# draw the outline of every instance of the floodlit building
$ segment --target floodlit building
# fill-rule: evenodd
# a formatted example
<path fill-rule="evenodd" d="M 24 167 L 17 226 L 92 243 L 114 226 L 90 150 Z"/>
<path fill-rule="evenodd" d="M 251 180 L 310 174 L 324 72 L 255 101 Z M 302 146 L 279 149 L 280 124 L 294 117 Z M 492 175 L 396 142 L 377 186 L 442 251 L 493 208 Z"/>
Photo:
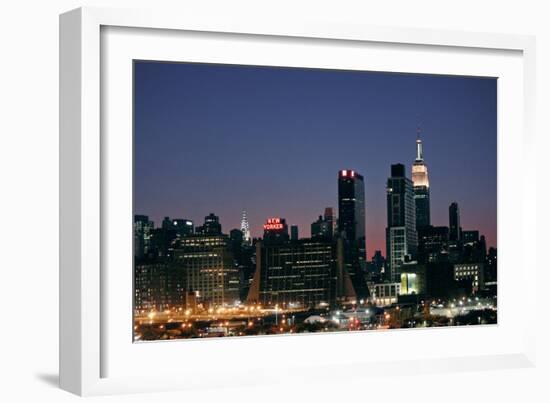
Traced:
<path fill-rule="evenodd" d="M 401 266 L 400 275 L 401 282 L 400 291 L 400 295 L 424 295 L 426 292 L 427 281 L 426 272 L 426 266 L 415 262 L 407 263 Z"/>
<path fill-rule="evenodd" d="M 369 299 L 374 305 L 379 307 L 391 305 L 398 302 L 398 297 L 401 291 L 401 283 L 395 282 L 390 283 L 386 283 L 374 284 L 369 285 L 369 289 L 370 295 Z"/>
<path fill-rule="evenodd" d="M 412 166 L 412 178 L 413 184 L 416 215 L 416 229 L 431 225 L 430 212 L 430 188 L 428 174 L 428 169 L 423 157 L 423 145 L 418 133 L 416 144 L 416 158 Z"/>

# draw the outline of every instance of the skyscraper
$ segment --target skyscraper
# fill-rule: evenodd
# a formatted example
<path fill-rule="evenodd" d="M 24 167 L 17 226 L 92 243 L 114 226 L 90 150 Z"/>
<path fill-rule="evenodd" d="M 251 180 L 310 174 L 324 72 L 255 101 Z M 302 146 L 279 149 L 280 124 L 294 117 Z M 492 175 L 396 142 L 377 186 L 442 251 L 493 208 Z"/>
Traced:
<path fill-rule="evenodd" d="M 338 177 L 338 208 L 339 212 L 338 231 L 339 235 L 344 238 L 344 260 L 346 268 L 352 280 L 358 298 L 363 298 L 368 296 L 368 290 L 364 276 L 366 257 L 365 218 L 365 198 L 364 181 L 363 176 L 353 170 L 340 170 Z"/>
<path fill-rule="evenodd" d="M 417 249 L 416 212 L 414 198 L 413 185 L 412 181 L 405 176 L 405 167 L 401 164 L 395 164 L 391 166 L 391 176 L 387 182 L 387 216 L 386 243 L 387 251 L 386 255 L 388 270 L 388 280 L 393 281 L 399 281 L 399 269 L 405 260 L 407 256 L 412 257 L 416 255 Z"/>
<path fill-rule="evenodd" d="M 461 240 L 460 214 L 458 203 L 454 202 L 449 206 L 449 241 L 457 242 Z"/>
<path fill-rule="evenodd" d="M 243 234 L 243 241 L 246 243 L 250 244 L 251 242 L 251 236 L 249 223 L 247 217 L 246 211 L 244 209 L 242 212 L 241 226 L 241 230 Z"/>
<path fill-rule="evenodd" d="M 338 180 L 338 203 L 339 215 L 338 230 L 347 240 L 355 240 L 363 244 L 361 249 L 365 250 L 365 203 L 364 180 L 362 175 L 352 170 L 340 170 Z"/>
<path fill-rule="evenodd" d="M 431 225 L 430 212 L 430 195 L 428 174 L 428 170 L 423 158 L 423 147 L 418 130 L 417 134 L 416 145 L 416 158 L 412 166 L 412 178 L 413 184 L 416 215 L 416 227 L 420 228 Z"/>

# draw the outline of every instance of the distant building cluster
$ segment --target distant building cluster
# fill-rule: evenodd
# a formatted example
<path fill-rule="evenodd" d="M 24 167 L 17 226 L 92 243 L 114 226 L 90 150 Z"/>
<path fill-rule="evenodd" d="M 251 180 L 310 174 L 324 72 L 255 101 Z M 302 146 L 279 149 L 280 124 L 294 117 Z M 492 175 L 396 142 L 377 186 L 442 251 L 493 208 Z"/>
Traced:
<path fill-rule="evenodd" d="M 337 173 L 338 208 L 327 207 L 311 225 L 310 238 L 300 237 L 298 226 L 289 225 L 283 217 L 267 217 L 263 225 L 263 237 L 253 239 L 246 211 L 242 212 L 240 228 L 224 233 L 218 216 L 210 213 L 199 226 L 187 219 L 166 217 L 159 228 L 145 215 L 134 215 L 134 268 L 135 284 L 134 305 L 136 312 L 161 311 L 168 309 L 181 309 L 194 312 L 212 310 L 241 304 L 286 309 L 318 309 L 322 307 L 337 308 L 351 305 L 383 307 L 401 303 L 418 304 L 422 301 L 435 298 L 480 297 L 496 296 L 497 258 L 496 248 L 487 248 L 485 238 L 476 229 L 466 230 L 461 227 L 459 204 L 450 202 L 448 226 L 434 226 L 431 221 L 430 206 L 430 185 L 427 166 L 424 160 L 422 140 L 418 137 L 416 141 L 416 157 L 412 165 L 412 179 L 407 178 L 404 164 L 391 165 L 386 185 L 387 220 L 385 256 L 377 249 L 369 260 L 366 248 L 366 210 L 364 177 L 354 169 L 342 169 Z"/>

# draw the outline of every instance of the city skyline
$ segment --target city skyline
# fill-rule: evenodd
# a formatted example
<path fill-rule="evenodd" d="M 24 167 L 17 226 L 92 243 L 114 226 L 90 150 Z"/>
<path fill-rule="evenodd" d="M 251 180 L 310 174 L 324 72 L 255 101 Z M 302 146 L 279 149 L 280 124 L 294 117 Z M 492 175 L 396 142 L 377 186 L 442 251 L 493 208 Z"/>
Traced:
<path fill-rule="evenodd" d="M 328 207 L 337 208 L 337 171 L 346 168 L 354 169 L 365 177 L 367 250 L 369 257 L 377 250 L 385 251 L 386 203 L 385 183 L 390 174 L 390 164 L 404 163 L 408 179 L 416 154 L 416 127 L 420 122 L 425 160 L 430 170 L 430 181 L 432 225 L 448 225 L 448 206 L 456 200 L 461 208 L 461 222 L 464 229 L 477 229 L 486 236 L 489 247 L 496 245 L 496 80 L 491 79 L 300 69 L 137 62 L 136 67 L 135 182 L 134 213 L 148 215 L 158 227 L 164 217 L 192 219 L 197 226 L 210 212 L 219 216 L 225 233 L 241 227 L 242 211 L 246 209 L 252 237 L 261 237 L 265 218 L 276 216 L 284 217 L 289 225 L 298 225 L 301 238 L 309 236 L 310 225 Z M 398 89 L 402 98 L 395 101 L 404 109 L 389 116 L 375 116 L 374 112 L 360 114 L 361 104 L 377 110 L 389 103 Z M 318 87 L 340 96 L 335 100 L 317 101 Z M 282 122 L 273 119 L 274 103 L 285 98 L 284 112 L 275 112 Z M 335 107 L 333 115 L 327 118 L 325 112 L 331 106 Z M 426 98 L 422 101 L 411 96 L 420 93 Z M 372 90 L 384 87 L 385 92 L 380 94 Z M 318 160 L 317 166 L 309 166 L 312 160 Z M 209 114 L 216 114 L 217 119 L 208 119 Z M 251 97 L 259 106 L 246 101 Z M 278 136 L 271 136 L 274 125 Z M 361 90 L 368 92 L 368 96 L 360 96 Z M 394 135 L 368 134 L 386 132 Z M 254 97 L 251 92 L 265 94 Z M 389 151 L 384 155 L 377 148 Z M 436 136 L 445 131 L 452 134 Z"/>

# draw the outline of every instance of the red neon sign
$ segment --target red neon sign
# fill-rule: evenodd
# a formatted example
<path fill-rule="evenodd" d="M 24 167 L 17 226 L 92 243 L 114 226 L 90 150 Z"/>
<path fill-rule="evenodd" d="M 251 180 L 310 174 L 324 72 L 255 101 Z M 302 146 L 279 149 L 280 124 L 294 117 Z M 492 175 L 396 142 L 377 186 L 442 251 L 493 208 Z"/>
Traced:
<path fill-rule="evenodd" d="M 283 229 L 283 225 L 280 218 L 276 217 L 278 218 L 268 218 L 266 224 L 263 225 L 264 230 L 279 230 Z"/>

